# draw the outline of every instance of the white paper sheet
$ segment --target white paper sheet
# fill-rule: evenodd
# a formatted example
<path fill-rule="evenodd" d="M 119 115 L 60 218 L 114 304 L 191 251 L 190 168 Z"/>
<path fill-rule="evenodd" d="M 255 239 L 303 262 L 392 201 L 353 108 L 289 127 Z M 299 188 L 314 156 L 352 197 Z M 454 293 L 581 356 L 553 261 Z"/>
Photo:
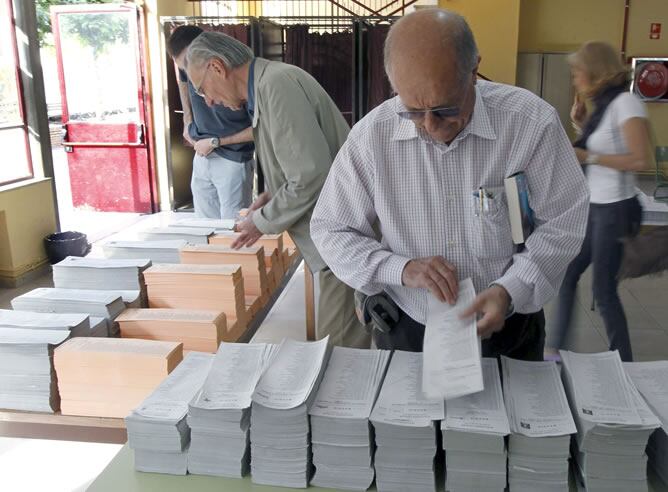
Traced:
<path fill-rule="evenodd" d="M 157 388 L 133 412 L 142 417 L 158 420 L 180 421 L 187 413 L 189 404 L 200 390 L 213 362 L 214 354 L 191 352 L 183 360 Z"/>
<path fill-rule="evenodd" d="M 429 400 L 422 394 L 419 383 L 422 377 L 422 368 L 423 358 L 421 353 L 394 351 L 390 364 L 377 401 L 372 411 L 370 419 L 374 422 L 413 427 L 424 427 L 432 425 L 433 421 L 441 421 L 444 417 L 444 400 Z"/>
<path fill-rule="evenodd" d="M 232 219 L 212 219 L 192 217 L 193 218 L 173 218 L 169 225 L 173 227 L 181 227 L 198 228 L 233 230 L 236 222 Z"/>
<path fill-rule="evenodd" d="M 446 401 L 445 419 L 442 424 L 442 429 L 503 435 L 510 434 L 509 422 L 504 403 L 497 360 L 493 358 L 482 358 L 482 365 L 484 384 L 484 390 L 475 394 L 464 396 Z"/>
<path fill-rule="evenodd" d="M 517 360 L 502 356 L 504 398 L 509 419 L 510 431 L 530 437 L 559 436 L 576 433 L 576 428 L 561 380 L 556 363 L 550 361 L 538 362 Z"/>
<path fill-rule="evenodd" d="M 153 249 L 158 250 L 162 249 L 173 250 L 179 250 L 189 244 L 184 240 L 155 240 L 153 241 L 113 241 L 103 244 L 103 249 L 112 249 L 116 248 L 145 250 L 146 249 Z"/>
<path fill-rule="evenodd" d="M 369 417 L 391 352 L 383 350 L 369 350 L 339 347 L 335 347 L 330 358 L 328 365 L 314 402 L 309 413 L 318 416 L 357 419 L 365 419 Z"/>
<path fill-rule="evenodd" d="M 69 336 L 69 331 L 63 330 L 44 330 L 16 328 L 2 328 L 0 331 L 0 344 L 5 345 L 31 345 L 36 344 L 53 345 L 57 345 L 65 341 Z"/>
<path fill-rule="evenodd" d="M 642 421 L 633 402 L 627 383 L 626 375 L 621 360 L 617 351 L 591 354 L 583 354 L 566 351 L 560 351 L 561 356 L 564 366 L 573 385 L 573 390 L 577 407 L 577 411 L 581 418 L 591 422 L 617 424 L 642 425 Z"/>
<path fill-rule="evenodd" d="M 323 364 L 327 349 L 329 337 L 316 342 L 301 342 L 290 339 L 283 340 L 272 359 L 271 364 L 265 371 L 256 387 L 252 397 L 252 401 L 269 408 L 278 409 L 291 409 L 303 404 L 312 391 Z"/>
<path fill-rule="evenodd" d="M 640 362 L 624 363 L 624 368 L 631 379 L 654 413 L 660 420 L 664 431 L 668 434 L 668 361 L 654 361 L 650 362 Z"/>
<path fill-rule="evenodd" d="M 215 357 L 210 371 L 204 383 L 201 394 L 196 405 L 202 408 L 215 409 L 242 409 L 250 407 L 252 394 L 262 374 L 265 362 L 270 350 L 266 344 L 221 343 Z"/>
<path fill-rule="evenodd" d="M 41 313 L 37 312 L 8 310 L 0 309 L 0 325 L 8 327 L 31 327 L 52 328 L 62 328 L 62 329 L 75 327 L 85 322 L 89 315 L 84 313 Z"/>
<path fill-rule="evenodd" d="M 54 266 L 55 269 L 64 268 L 80 268 L 103 269 L 136 268 L 142 270 L 151 266 L 151 259 L 110 259 L 102 258 L 80 257 L 68 257 Z"/>
<path fill-rule="evenodd" d="M 460 313 L 471 305 L 475 298 L 475 290 L 471 279 L 467 278 L 459 283 L 459 294 L 457 303 L 453 306 L 439 301 L 433 296 L 429 296 L 427 321 L 425 330 L 423 354 L 424 358 L 424 368 L 422 382 L 422 390 L 427 397 L 433 399 L 449 399 L 483 391 L 483 380 L 480 359 L 480 350 L 475 317 L 471 317 L 463 320 L 459 318 Z"/>

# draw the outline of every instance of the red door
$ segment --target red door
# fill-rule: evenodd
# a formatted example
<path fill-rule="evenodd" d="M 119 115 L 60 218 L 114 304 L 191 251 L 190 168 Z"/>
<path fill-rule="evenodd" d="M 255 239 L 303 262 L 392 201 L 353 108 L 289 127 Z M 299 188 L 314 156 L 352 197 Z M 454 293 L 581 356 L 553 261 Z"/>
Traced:
<path fill-rule="evenodd" d="M 100 211 L 135 212 L 148 213 L 157 209 L 155 184 L 150 147 L 151 138 L 146 97 L 141 29 L 142 24 L 141 11 L 133 5 L 105 4 L 96 5 L 57 6 L 51 8 L 52 24 L 56 49 L 62 103 L 63 143 L 67 156 L 74 206 Z"/>

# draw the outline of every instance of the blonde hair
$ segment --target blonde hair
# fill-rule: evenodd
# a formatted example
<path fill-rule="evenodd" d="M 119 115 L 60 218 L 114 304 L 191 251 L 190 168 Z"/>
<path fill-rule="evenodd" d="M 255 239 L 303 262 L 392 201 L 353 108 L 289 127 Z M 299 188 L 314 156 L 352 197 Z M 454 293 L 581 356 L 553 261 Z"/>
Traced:
<path fill-rule="evenodd" d="M 573 67 L 583 71 L 587 74 L 590 82 L 590 87 L 585 96 L 590 97 L 594 96 L 607 87 L 616 85 L 620 85 L 628 81 L 629 71 L 622 63 L 620 55 L 610 44 L 593 40 L 582 45 L 576 52 L 569 55 L 568 60 L 569 64 Z"/>

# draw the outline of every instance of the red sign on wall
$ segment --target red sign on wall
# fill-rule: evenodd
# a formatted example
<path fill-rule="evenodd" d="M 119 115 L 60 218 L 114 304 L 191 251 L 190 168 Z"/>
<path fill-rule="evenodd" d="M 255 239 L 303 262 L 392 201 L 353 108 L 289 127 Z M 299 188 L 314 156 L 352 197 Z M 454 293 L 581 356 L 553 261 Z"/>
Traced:
<path fill-rule="evenodd" d="M 660 39 L 661 33 L 661 23 L 651 23 L 650 30 L 650 39 L 656 40 Z"/>

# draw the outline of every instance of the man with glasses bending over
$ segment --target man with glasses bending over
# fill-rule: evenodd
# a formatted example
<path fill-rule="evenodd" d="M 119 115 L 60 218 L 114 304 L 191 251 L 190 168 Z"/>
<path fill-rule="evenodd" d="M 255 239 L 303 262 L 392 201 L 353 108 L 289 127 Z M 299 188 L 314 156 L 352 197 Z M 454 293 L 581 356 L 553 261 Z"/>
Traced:
<path fill-rule="evenodd" d="M 247 218 L 236 226 L 241 235 L 231 246 L 238 248 L 254 244 L 263 233 L 289 233 L 311 270 L 318 274 L 320 290 L 316 334 L 319 339 L 329 335 L 332 345 L 366 348 L 370 345 L 370 337 L 355 316 L 353 290 L 338 279 L 326 266 L 312 242 L 309 225 L 312 212 L 333 160 L 349 132 L 349 126 L 333 101 L 315 79 L 298 67 L 254 57 L 249 48 L 230 37 L 220 33 L 203 33 L 191 45 L 187 54 L 189 76 L 197 89 L 217 103 L 235 109 L 246 107 L 252 118 L 254 138 L 268 191 L 260 195 L 252 204 Z"/>
<path fill-rule="evenodd" d="M 235 111 L 220 105 L 216 105 L 188 80 L 185 70 L 187 48 L 203 31 L 198 26 L 186 25 L 175 28 L 167 43 L 168 51 L 179 69 L 178 79 L 179 91 L 183 109 L 184 139 L 195 148 L 191 185 L 195 213 L 199 216 L 216 219 L 234 219 L 241 208 L 246 208 L 251 204 L 252 196 L 254 165 L 254 145 L 250 119 L 244 109 Z"/>
<path fill-rule="evenodd" d="M 401 18 L 390 30 L 385 45 L 385 69 L 397 96 L 376 108 L 354 127 L 333 165 L 310 222 L 313 239 L 321 255 L 340 279 L 372 298 L 385 299 L 372 304 L 383 312 L 383 323 L 374 322 L 374 341 L 379 348 L 421 351 L 427 312 L 428 295 L 453 305 L 457 301 L 459 281 L 471 277 L 478 295 L 462 314 L 477 316 L 484 357 L 504 355 L 527 360 L 542 360 L 545 333 L 542 306 L 556 294 L 568 264 L 578 252 L 585 234 L 588 196 L 585 179 L 555 110 L 541 99 L 522 89 L 476 79 L 480 59 L 472 32 L 462 16 L 442 9 L 425 9 Z M 519 172 L 526 173 L 536 227 L 520 252 L 512 240 L 503 179 Z"/>

